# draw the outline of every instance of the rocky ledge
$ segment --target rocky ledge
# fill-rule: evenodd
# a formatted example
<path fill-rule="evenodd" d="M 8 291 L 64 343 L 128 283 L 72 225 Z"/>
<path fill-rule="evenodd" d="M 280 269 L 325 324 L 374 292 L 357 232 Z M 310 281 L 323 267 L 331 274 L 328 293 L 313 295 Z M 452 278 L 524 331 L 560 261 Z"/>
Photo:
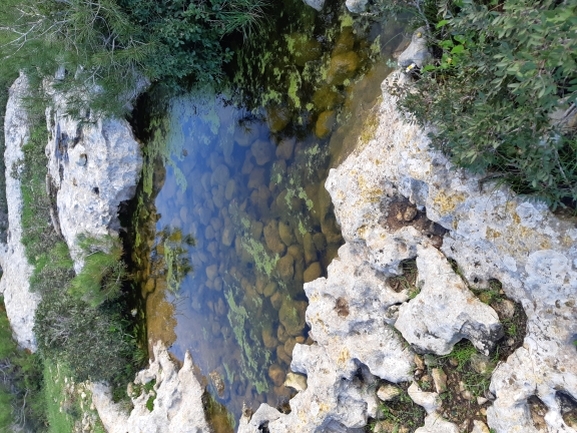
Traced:
<path fill-rule="evenodd" d="M 413 382 L 407 394 L 427 411 L 426 419 L 417 432 L 449 432 L 464 431 L 489 432 L 487 425 L 498 433 L 529 432 L 576 432 L 563 418 L 564 402 L 577 400 L 577 361 L 575 343 L 577 336 L 577 230 L 574 220 L 555 217 L 544 204 L 530 201 L 455 168 L 444 156 L 430 149 L 427 133 L 396 110 L 396 100 L 388 86 L 400 76 L 396 73 L 383 83 L 378 126 L 374 138 L 330 173 L 326 183 L 346 242 L 329 268 L 327 276 L 304 285 L 310 303 L 305 316 L 315 344 L 294 346 L 292 370 L 306 377 L 306 384 L 290 402 L 291 413 L 284 414 L 266 405 L 241 420 L 239 432 L 362 432 L 369 419 L 377 419 L 377 387 L 384 380 L 397 384 Z M 447 355 L 458 341 L 467 338 L 480 353 L 488 353 L 504 333 L 497 312 L 474 295 L 488 290 L 491 282 L 499 280 L 507 297 L 521 304 L 527 316 L 526 334 L 521 346 L 495 368 L 480 419 L 459 426 L 442 418 L 444 404 L 437 392 L 422 392 L 415 380 L 423 359 L 415 354 Z M 394 286 L 393 282 L 407 260 L 416 259 L 418 294 Z M 530 403 L 536 399 L 541 403 L 542 415 L 535 414 Z"/>

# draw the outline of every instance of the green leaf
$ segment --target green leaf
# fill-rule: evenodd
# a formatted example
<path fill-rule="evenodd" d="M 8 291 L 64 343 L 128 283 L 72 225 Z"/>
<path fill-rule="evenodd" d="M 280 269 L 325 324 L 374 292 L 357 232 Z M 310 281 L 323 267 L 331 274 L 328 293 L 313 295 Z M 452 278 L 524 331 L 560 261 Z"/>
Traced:
<path fill-rule="evenodd" d="M 441 28 L 445 26 L 449 23 L 449 20 L 444 19 L 444 20 L 439 21 L 436 25 L 437 30 L 438 29 Z"/>

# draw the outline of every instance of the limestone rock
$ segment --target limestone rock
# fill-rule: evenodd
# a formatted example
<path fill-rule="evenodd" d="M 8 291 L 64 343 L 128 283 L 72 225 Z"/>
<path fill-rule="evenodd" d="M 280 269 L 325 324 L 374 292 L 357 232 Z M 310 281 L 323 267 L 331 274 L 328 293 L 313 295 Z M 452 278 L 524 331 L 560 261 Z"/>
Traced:
<path fill-rule="evenodd" d="M 459 433 L 459 428 L 455 424 L 445 420 L 438 414 L 434 413 L 429 415 L 425 418 L 425 425 L 415 430 L 415 433 Z"/>
<path fill-rule="evenodd" d="M 414 381 L 409 387 L 407 391 L 411 399 L 417 404 L 423 407 L 428 415 L 435 413 L 441 406 L 441 401 L 438 393 L 430 392 L 426 392 L 422 391 L 418 385 Z"/>
<path fill-rule="evenodd" d="M 377 391 L 377 396 L 380 400 L 384 402 L 392 400 L 398 396 L 401 392 L 400 388 L 397 387 L 392 385 L 381 385 Z"/>
<path fill-rule="evenodd" d="M 50 139 L 46 147 L 49 174 L 53 184 L 57 191 L 57 206 L 61 230 L 75 262 L 75 271 L 79 272 L 83 263 L 83 253 L 77 243 L 78 236 L 82 234 L 95 237 L 99 237 L 110 234 L 116 237 L 121 225 L 118 216 L 119 204 L 132 198 L 136 189 L 142 165 L 142 158 L 139 144 L 135 139 L 130 126 L 126 120 L 111 118 L 99 118 L 93 123 L 73 119 L 65 115 L 66 100 L 56 93 L 53 97 L 57 108 L 51 113 L 49 121 Z"/>
<path fill-rule="evenodd" d="M 34 313 L 40 299 L 38 295 L 29 291 L 29 279 L 33 271 L 32 267 L 28 262 L 22 242 L 22 227 L 21 223 L 22 199 L 20 180 L 12 177 L 12 167 L 23 159 L 22 147 L 29 139 L 28 117 L 22 100 L 27 96 L 27 80 L 22 74 L 14 83 L 10 89 L 6 107 L 4 128 L 5 140 L 5 162 L 6 196 L 8 211 L 8 231 L 7 242 L 0 244 L 0 265 L 3 271 L 0 281 L 0 293 L 3 294 L 6 311 L 14 336 L 20 347 L 33 351 L 36 350 L 36 342 L 33 330 L 34 322 Z"/>
<path fill-rule="evenodd" d="M 481 302 L 469 291 L 460 277 L 453 272 L 450 264 L 436 248 L 417 246 L 418 285 L 422 286 L 419 294 L 409 302 L 400 306 L 399 313 L 395 326 L 407 341 L 423 352 L 432 352 L 438 355 L 445 355 L 451 352 L 453 345 L 463 338 L 469 339 L 477 349 L 487 354 L 494 344 L 502 335 L 502 327 L 494 310 Z"/>
<path fill-rule="evenodd" d="M 326 0 L 303 0 L 305 4 L 309 6 L 318 11 L 321 11 L 324 5 L 325 1 Z"/>
<path fill-rule="evenodd" d="M 346 5 L 349 11 L 355 13 L 360 13 L 364 11 L 365 10 L 368 3 L 368 0 L 346 0 Z"/>
<path fill-rule="evenodd" d="M 299 392 L 306 390 L 307 386 L 307 379 L 304 375 L 292 372 L 289 372 L 286 377 L 285 381 L 284 386 L 292 388 Z"/>
<path fill-rule="evenodd" d="M 139 372 L 135 379 L 135 384 L 145 384 L 155 379 L 154 391 L 156 395 L 153 410 L 149 411 L 145 405 L 150 395 L 144 392 L 132 399 L 134 407 L 129 414 L 125 413 L 119 404 L 113 403 L 109 388 L 102 384 L 93 384 L 93 402 L 106 429 L 110 433 L 124 433 L 128 432 L 155 433 L 171 432 L 180 433 L 207 433 L 211 431 L 206 421 L 202 401 L 203 388 L 194 376 L 192 360 L 189 353 L 186 353 L 183 365 L 180 371 L 170 358 L 168 353 L 161 343 L 156 343 L 154 347 L 154 362 L 152 359 L 148 368 Z"/>

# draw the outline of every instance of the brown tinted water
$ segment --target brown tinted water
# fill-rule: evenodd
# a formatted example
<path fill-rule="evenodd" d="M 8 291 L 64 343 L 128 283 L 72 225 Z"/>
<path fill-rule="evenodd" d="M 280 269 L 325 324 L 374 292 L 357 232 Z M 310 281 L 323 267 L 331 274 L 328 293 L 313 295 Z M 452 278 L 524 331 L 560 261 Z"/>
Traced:
<path fill-rule="evenodd" d="M 173 99 L 167 114 L 151 123 L 157 130 L 147 148 L 148 155 L 135 218 L 134 260 L 138 265 L 138 278 L 146 305 L 148 340 L 163 340 L 179 360 L 189 350 L 213 399 L 228 408 L 230 420 L 238 419 L 244 405 L 255 410 L 262 401 L 286 410 L 293 391 L 283 386 L 295 343 L 311 344 L 305 320 L 307 301 L 302 284 L 325 275 L 327 267 L 343 242 L 329 196 L 323 185 L 329 169 L 356 146 L 361 136 L 368 140 L 376 118 L 373 107 L 380 93 L 380 83 L 389 71 L 384 61 L 403 38 L 392 38 L 397 32 L 391 29 L 385 31 L 374 25 L 355 26 L 350 16 L 341 11 L 330 28 L 325 24 L 323 36 L 295 32 L 292 27 L 274 43 L 288 51 L 275 49 L 284 60 L 267 59 L 273 75 L 282 61 L 289 62 L 283 69 L 296 71 L 277 88 L 265 89 L 257 96 L 252 88 L 252 106 L 232 103 L 229 97 L 198 93 Z M 319 72 L 310 82 L 305 82 L 312 61 Z M 225 422 L 226 427 L 214 425 L 217 431 L 228 431 L 231 424 Z M 377 36 L 391 43 L 376 45 Z"/>

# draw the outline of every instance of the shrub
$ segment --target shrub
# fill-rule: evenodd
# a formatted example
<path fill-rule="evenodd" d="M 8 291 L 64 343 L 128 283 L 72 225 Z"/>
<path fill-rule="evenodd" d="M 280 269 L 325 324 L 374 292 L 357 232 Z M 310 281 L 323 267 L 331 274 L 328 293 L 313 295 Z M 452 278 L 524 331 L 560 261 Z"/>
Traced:
<path fill-rule="evenodd" d="M 122 285 L 126 277 L 126 266 L 122 259 L 123 251 L 119 241 L 108 237 L 101 239 L 85 237 L 80 240 L 80 245 L 87 255 L 85 256 L 84 265 L 80 273 L 71 280 L 69 291 L 71 295 L 85 301 L 93 308 L 97 307 L 106 301 L 114 300 L 120 296 Z"/>
<path fill-rule="evenodd" d="M 137 352 L 136 342 L 129 332 L 129 322 L 123 319 L 122 306 L 118 301 L 114 303 L 104 303 L 96 308 L 91 308 L 88 304 L 65 293 L 52 292 L 43 297 L 36 311 L 36 323 L 34 328 L 40 350 L 45 357 L 63 362 L 69 367 L 75 381 L 83 381 L 89 379 L 96 381 L 106 381 L 113 385 L 125 386 L 135 367 L 133 360 Z"/>
<path fill-rule="evenodd" d="M 25 70 L 29 76 L 36 76 L 38 85 L 45 77 L 53 77 L 59 66 L 62 72 L 57 87 L 68 91 L 69 105 L 75 115 L 88 104 L 97 111 L 120 113 L 128 108 L 127 102 L 142 88 L 146 80 L 166 82 L 168 86 L 177 87 L 195 82 L 212 83 L 222 78 L 221 66 L 231 58 L 231 53 L 222 43 L 223 36 L 238 31 L 248 34 L 255 23 L 263 14 L 263 0 L 208 0 L 201 2 L 186 0 L 172 0 L 164 2 L 149 0 L 43 0 L 31 2 L 23 0 L 6 0 L 0 11 L 0 52 L 6 61 L 0 68 L 12 71 Z"/>
<path fill-rule="evenodd" d="M 406 92 L 399 105 L 413 113 L 421 124 L 432 124 L 436 129 L 432 143 L 447 153 L 456 164 L 508 184 L 518 193 L 530 194 L 544 200 L 553 208 L 577 203 L 577 132 L 551 120 L 551 116 L 556 110 L 570 107 L 577 99 L 577 40 L 574 29 L 577 25 L 577 0 L 562 1 L 508 0 L 488 4 L 471 0 L 441 3 L 432 42 L 438 62 L 425 68 L 414 92 Z"/>

